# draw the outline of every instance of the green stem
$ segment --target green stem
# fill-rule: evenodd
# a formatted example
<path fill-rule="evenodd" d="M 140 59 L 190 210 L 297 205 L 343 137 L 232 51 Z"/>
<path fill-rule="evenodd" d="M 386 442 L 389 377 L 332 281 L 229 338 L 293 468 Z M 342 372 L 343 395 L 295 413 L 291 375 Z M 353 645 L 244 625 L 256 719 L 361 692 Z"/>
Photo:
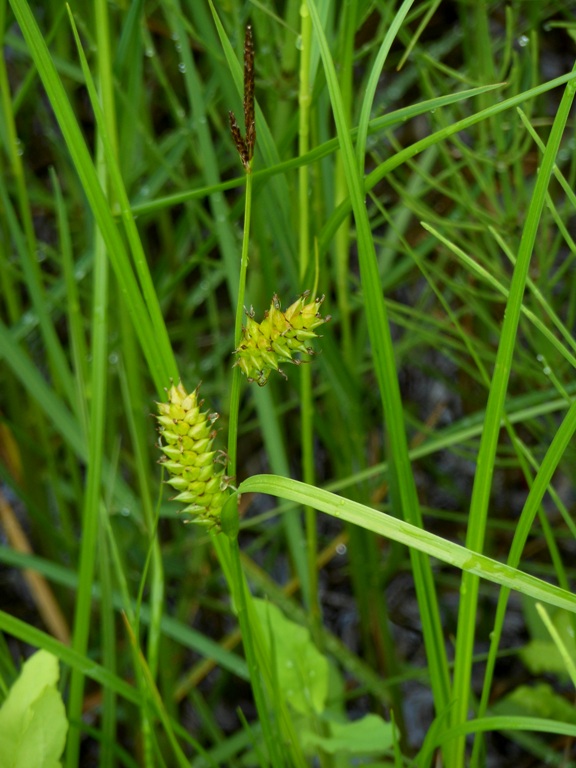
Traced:
<path fill-rule="evenodd" d="M 252 626 L 249 616 L 248 604 L 251 598 L 242 570 L 238 542 L 238 498 L 234 497 L 227 503 L 234 506 L 226 510 L 237 522 L 228 528 L 231 532 L 228 537 L 214 536 L 213 541 L 220 562 L 226 575 L 236 609 L 254 697 L 265 742 L 274 765 L 282 765 L 282 759 L 278 751 L 278 743 L 268 709 L 260 671 L 260 666 L 253 639 L 253 632 L 258 630 Z M 234 335 L 236 348 L 241 342 L 248 261 L 252 196 L 252 174 L 247 172 L 243 239 Z M 228 472 L 232 477 L 236 477 L 239 409 L 241 386 L 241 371 L 236 365 L 233 369 L 230 401 L 228 438 Z"/>
<path fill-rule="evenodd" d="M 108 267 L 105 246 L 99 233 L 97 233 L 95 247 L 93 332 L 92 345 L 93 364 L 91 378 L 91 390 L 94 394 L 91 403 L 89 449 L 85 500 L 82 515 L 82 529 L 77 600 L 74 621 L 73 650 L 83 656 L 87 655 L 90 627 L 90 617 L 92 606 L 92 588 L 95 570 L 101 497 L 104 430 L 106 411 L 106 388 L 108 327 L 107 320 L 108 292 Z M 79 764 L 80 742 L 80 728 L 85 677 L 83 669 L 73 668 L 71 678 L 68 711 L 70 726 L 66 756 L 66 768 L 74 768 Z"/>
<path fill-rule="evenodd" d="M 300 13 L 301 17 L 301 48 L 299 98 L 299 156 L 305 156 L 309 149 L 310 117 L 311 94 L 310 87 L 311 36 L 312 28 L 310 17 L 306 6 L 302 6 Z M 304 482 L 314 485 L 313 432 L 313 415 L 311 369 L 306 365 L 300 367 L 301 431 L 302 473 Z M 315 637 L 319 638 L 320 610 L 318 599 L 316 558 L 317 540 L 316 511 L 310 507 L 305 507 L 306 546 L 307 556 L 308 582 L 303 597 L 309 612 L 311 624 Z M 309 166 L 305 164 L 299 168 L 299 265 L 300 287 L 305 288 L 304 281 L 308 278 L 310 258 L 309 182 Z"/>
<path fill-rule="evenodd" d="M 350 295 L 349 264 L 351 217 L 347 215 L 336 232 L 334 242 L 336 291 L 342 336 L 343 357 L 347 365 L 353 365 L 356 353 L 353 342 Z M 341 41 L 339 48 L 341 59 L 339 77 L 344 109 L 348 128 L 350 129 L 352 105 L 352 78 L 354 47 L 354 35 L 348 34 L 347 29 L 355 29 L 357 14 L 357 1 L 344 4 L 343 12 Z M 338 153 L 336 159 L 334 186 L 334 207 L 337 208 L 349 195 L 342 154 Z"/>
<path fill-rule="evenodd" d="M 95 236 L 94 285 L 92 327 L 92 349 L 91 392 L 89 432 L 89 451 L 85 500 L 82 512 L 82 535 L 78 569 L 79 577 L 72 646 L 75 651 L 86 657 L 88 653 L 92 604 L 92 587 L 94 580 L 99 531 L 106 414 L 108 327 L 108 257 L 104 240 L 99 229 Z M 74 667 L 71 674 L 68 713 L 70 728 L 66 752 L 66 767 L 71 768 L 79 764 L 82 709 L 84 694 L 85 675 L 83 670 Z M 99 56 L 100 92 L 106 97 L 110 68 L 108 37 L 108 22 L 105 5 L 99 0 L 95 1 L 95 16 L 98 21 L 98 39 L 102 46 Z M 102 131 L 100 127 L 97 139 L 97 166 L 101 184 L 106 189 L 108 182 L 108 176 L 104 161 L 104 150 L 102 142 Z M 114 130 L 113 117 L 108 115 L 109 129 Z"/>
<path fill-rule="evenodd" d="M 310 86 L 311 38 L 312 27 L 310 18 L 307 8 L 303 5 L 300 12 L 301 16 L 301 53 L 299 79 L 299 131 L 298 136 L 300 157 L 305 156 L 309 150 L 310 114 L 311 97 Z M 309 262 L 309 201 L 308 197 L 309 185 L 309 164 L 304 164 L 299 169 L 299 268 L 300 288 L 306 278 Z"/>
<path fill-rule="evenodd" d="M 234 334 L 235 348 L 240 344 L 242 332 L 242 325 L 244 313 L 244 306 L 246 287 L 246 279 L 248 263 L 248 253 L 250 229 L 252 198 L 252 173 L 247 173 L 246 178 L 246 191 L 244 225 L 237 307 L 236 308 L 235 330 Z M 228 443 L 228 471 L 232 477 L 236 477 L 237 465 L 237 446 L 239 407 L 241 386 L 241 374 L 239 366 L 233 367 L 230 401 Z"/>

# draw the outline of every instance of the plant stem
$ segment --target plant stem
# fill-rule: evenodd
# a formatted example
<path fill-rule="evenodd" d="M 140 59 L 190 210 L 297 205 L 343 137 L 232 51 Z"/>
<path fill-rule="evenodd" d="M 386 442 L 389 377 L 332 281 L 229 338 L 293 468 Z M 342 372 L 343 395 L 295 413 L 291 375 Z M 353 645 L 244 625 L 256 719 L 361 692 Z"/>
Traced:
<path fill-rule="evenodd" d="M 301 46 L 299 78 L 299 155 L 303 156 L 309 151 L 310 111 L 311 99 L 310 84 L 311 36 L 312 27 L 310 17 L 305 5 L 300 9 L 301 23 Z M 313 432 L 313 414 L 311 368 L 305 365 L 300 367 L 301 426 L 302 474 L 304 481 L 314 485 Z M 308 609 L 312 628 L 315 638 L 319 638 L 320 610 L 318 602 L 316 559 L 317 542 L 316 511 L 307 505 L 305 510 L 306 544 L 308 571 L 308 583 L 304 585 L 303 600 Z M 309 189 L 309 166 L 305 164 L 299 168 L 299 264 L 300 289 L 305 289 L 304 282 L 309 275 L 310 253 Z"/>
<path fill-rule="evenodd" d="M 221 536 L 213 536 L 213 542 L 228 581 L 236 609 L 254 697 L 265 741 L 274 765 L 282 765 L 282 759 L 277 747 L 278 741 L 274 732 L 274 725 L 270 718 L 261 676 L 259 661 L 254 642 L 253 632 L 259 632 L 258 628 L 251 625 L 248 606 L 251 596 L 242 571 L 236 525 L 234 534 L 227 539 Z M 244 225 L 234 337 L 236 348 L 241 342 L 244 310 L 250 229 L 252 194 L 252 175 L 249 171 L 246 175 L 246 188 Z M 241 385 L 241 374 L 239 366 L 233 366 L 229 416 L 228 439 L 228 472 L 232 477 L 236 477 L 239 408 Z M 235 505 L 232 514 L 238 516 L 238 496 L 227 503 Z"/>
<path fill-rule="evenodd" d="M 246 285 L 246 279 L 248 263 L 248 252 L 250 229 L 252 194 L 252 173 L 246 173 L 246 191 L 243 238 L 239 281 L 238 298 L 236 310 L 234 340 L 236 349 L 241 341 Z M 232 371 L 232 380 L 230 400 L 228 438 L 228 469 L 231 476 L 235 478 L 237 469 L 237 446 L 239 407 L 241 386 L 241 374 L 239 366 L 235 366 Z"/>

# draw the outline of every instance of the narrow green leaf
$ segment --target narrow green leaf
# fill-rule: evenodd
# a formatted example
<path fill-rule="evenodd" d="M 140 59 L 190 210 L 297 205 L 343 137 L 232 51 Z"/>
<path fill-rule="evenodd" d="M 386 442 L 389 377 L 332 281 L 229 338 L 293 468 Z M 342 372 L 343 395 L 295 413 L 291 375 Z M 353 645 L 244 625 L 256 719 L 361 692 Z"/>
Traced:
<path fill-rule="evenodd" d="M 523 298 L 532 253 L 550 179 L 575 93 L 575 86 L 573 80 L 567 84 L 553 124 L 525 221 L 503 321 L 486 410 L 485 426 L 482 433 L 472 494 L 466 543 L 470 549 L 481 553 L 483 548 L 497 447 Z M 458 726 L 467 719 L 468 708 L 479 582 L 473 574 L 465 574 L 462 579 L 454 673 L 454 692 L 455 704 L 451 711 L 452 726 Z M 458 738 L 451 746 L 450 759 L 452 765 L 459 765 L 464 751 L 464 738 Z"/>
<path fill-rule="evenodd" d="M 239 493 L 255 492 L 264 493 L 310 506 L 338 518 L 360 526 L 456 567 L 466 572 L 531 596 L 545 603 L 576 613 L 576 595 L 516 569 L 475 552 L 392 516 L 319 488 L 313 487 L 298 481 L 273 475 L 255 475 L 242 482 L 238 489 Z"/>
<path fill-rule="evenodd" d="M 390 492 L 396 512 L 417 526 L 422 526 L 420 506 L 409 456 L 401 395 L 397 375 L 394 348 L 378 271 L 375 247 L 364 199 L 364 178 L 360 175 L 348 129 L 336 72 L 315 2 L 308 0 L 308 7 L 319 44 L 340 146 L 352 210 L 356 225 L 362 289 L 375 372 L 379 387 L 389 444 L 389 462 L 391 470 Z M 422 612 L 423 630 L 436 705 L 441 711 L 448 706 L 450 685 L 448 666 L 435 586 L 429 562 L 416 551 L 411 549 L 412 564 L 419 604 L 427 608 Z"/>

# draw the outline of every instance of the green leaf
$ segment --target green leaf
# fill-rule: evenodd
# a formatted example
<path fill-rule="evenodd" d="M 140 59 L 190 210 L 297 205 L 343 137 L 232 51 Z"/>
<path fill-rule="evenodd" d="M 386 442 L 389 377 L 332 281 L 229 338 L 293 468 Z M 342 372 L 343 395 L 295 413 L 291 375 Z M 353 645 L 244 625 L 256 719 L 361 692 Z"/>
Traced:
<path fill-rule="evenodd" d="M 68 728 L 63 701 L 57 687 L 59 676 L 58 659 L 45 650 L 40 650 L 24 663 L 19 677 L 11 688 L 7 698 L 0 710 L 0 750 L 3 768 L 57 768 L 61 765 L 60 758 L 64 749 L 66 734 Z"/>
<path fill-rule="evenodd" d="M 239 493 L 264 493 L 310 506 L 338 518 L 367 529 L 427 554 L 451 565 L 508 588 L 516 590 L 548 604 L 576 613 L 576 596 L 570 592 L 503 563 L 491 559 L 422 529 L 365 505 L 302 482 L 274 475 L 255 475 L 243 481 L 238 488 Z"/>
<path fill-rule="evenodd" d="M 566 667 L 558 649 L 552 641 L 540 640 L 533 640 L 520 650 L 520 657 L 525 666 L 535 675 L 552 674 L 567 677 Z"/>
<path fill-rule="evenodd" d="M 333 722 L 329 724 L 331 736 L 325 737 L 309 732 L 303 734 L 306 749 L 310 750 L 319 749 L 332 755 L 338 752 L 346 752 L 352 755 L 380 754 L 392 747 L 394 739 L 394 726 L 390 723 L 386 723 L 380 716 L 373 714 L 368 714 L 359 720 L 347 723 Z"/>
<path fill-rule="evenodd" d="M 546 633 L 544 637 L 538 634 L 520 650 L 520 658 L 532 673 L 539 675 L 544 673 L 555 674 L 565 678 L 569 676 L 566 660 L 563 656 L 559 646 L 544 627 L 542 620 L 538 619 L 542 627 L 542 631 Z M 564 647 L 569 659 L 576 659 L 576 643 L 573 632 L 573 622 L 569 612 L 558 610 L 553 613 L 551 621 L 558 638 Z M 534 621 L 534 626 L 538 632 L 538 625 Z"/>
<path fill-rule="evenodd" d="M 549 684 L 541 683 L 533 686 L 524 685 L 517 688 L 509 694 L 506 698 L 494 705 L 493 709 L 497 714 L 506 715 L 527 715 L 576 725 L 576 711 L 572 703 L 555 692 Z"/>
<path fill-rule="evenodd" d="M 327 660 L 318 650 L 312 641 L 309 631 L 304 627 L 287 619 L 277 607 L 263 600 L 254 600 L 255 608 L 263 628 L 263 634 L 269 644 L 270 653 L 274 660 L 278 687 L 291 707 L 297 712 L 306 715 L 323 712 L 325 705 L 328 688 L 329 665 Z"/>

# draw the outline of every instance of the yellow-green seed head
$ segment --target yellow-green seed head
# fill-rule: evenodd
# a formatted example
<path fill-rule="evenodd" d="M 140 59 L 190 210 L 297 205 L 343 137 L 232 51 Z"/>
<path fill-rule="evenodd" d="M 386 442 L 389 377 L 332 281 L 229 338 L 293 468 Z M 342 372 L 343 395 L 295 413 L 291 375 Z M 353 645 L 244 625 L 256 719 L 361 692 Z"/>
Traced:
<path fill-rule="evenodd" d="M 242 330 L 242 339 L 235 352 L 237 364 L 250 382 L 255 381 L 261 386 L 266 384 L 272 369 L 284 375 L 279 364 L 285 362 L 299 364 L 303 361 L 294 354 L 311 356 L 315 354 L 309 342 L 317 336 L 315 329 L 329 320 L 329 316 L 322 318 L 319 309 L 324 297 L 309 300 L 309 292 L 305 292 L 301 297 L 283 312 L 278 297 L 274 295 L 270 309 L 266 312 L 263 322 L 255 322 L 253 309 L 247 313 L 247 321 Z"/>
<path fill-rule="evenodd" d="M 230 480 L 216 464 L 217 451 L 211 450 L 216 433 L 213 425 L 219 414 L 201 411 L 202 401 L 198 401 L 198 388 L 189 394 L 181 383 L 167 391 L 168 403 L 157 403 L 159 414 L 157 418 L 160 437 L 160 448 L 164 454 L 161 461 L 171 477 L 167 481 L 179 494 L 173 498 L 188 505 L 181 511 L 194 516 L 191 521 L 204 525 L 220 527 L 220 514 L 223 506 L 230 493 Z"/>

